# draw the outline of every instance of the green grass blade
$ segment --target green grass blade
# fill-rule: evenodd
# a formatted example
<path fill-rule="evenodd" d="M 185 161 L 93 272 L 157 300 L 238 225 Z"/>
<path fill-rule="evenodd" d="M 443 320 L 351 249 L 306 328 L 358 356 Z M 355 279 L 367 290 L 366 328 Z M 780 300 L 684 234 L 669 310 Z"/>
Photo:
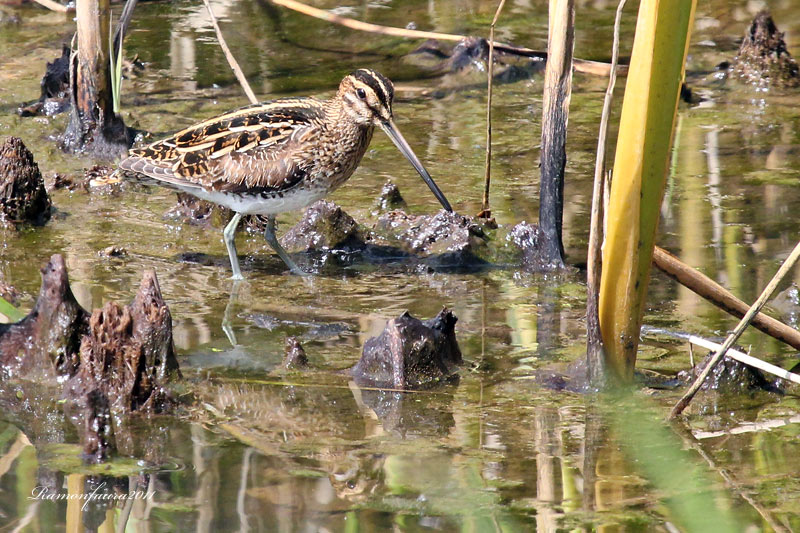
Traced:
<path fill-rule="evenodd" d="M 120 100 L 122 76 L 122 43 L 121 38 L 118 50 L 114 50 L 113 30 L 109 29 L 109 57 L 111 77 L 111 84 L 113 108 L 114 113 L 120 113 Z"/>
<path fill-rule="evenodd" d="M 6 300 L 0 296 L 0 314 L 5 315 L 10 321 L 16 322 L 24 318 L 26 315 Z"/>

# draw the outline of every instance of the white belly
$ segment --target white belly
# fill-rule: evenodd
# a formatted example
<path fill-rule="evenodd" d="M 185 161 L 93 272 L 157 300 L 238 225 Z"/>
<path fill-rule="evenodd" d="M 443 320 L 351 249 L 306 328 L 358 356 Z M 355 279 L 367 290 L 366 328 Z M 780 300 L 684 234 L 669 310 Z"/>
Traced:
<path fill-rule="evenodd" d="M 272 215 L 292 211 L 298 211 L 319 200 L 323 199 L 328 193 L 328 189 L 315 187 L 291 189 L 282 193 L 271 193 L 263 197 L 259 195 L 245 195 L 225 193 L 216 191 L 210 191 L 196 187 L 177 187 L 185 192 L 199 198 L 228 208 L 236 212 L 247 215 Z"/>

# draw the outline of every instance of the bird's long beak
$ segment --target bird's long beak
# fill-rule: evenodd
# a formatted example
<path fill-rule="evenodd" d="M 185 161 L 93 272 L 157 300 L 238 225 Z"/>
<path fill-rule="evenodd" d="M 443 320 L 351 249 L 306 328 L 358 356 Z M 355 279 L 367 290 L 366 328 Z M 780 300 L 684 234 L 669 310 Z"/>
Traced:
<path fill-rule="evenodd" d="M 411 148 L 394 124 L 393 119 L 378 122 L 384 131 L 417 171 L 446 211 L 453 211 L 447 199 L 414 153 Z"/>

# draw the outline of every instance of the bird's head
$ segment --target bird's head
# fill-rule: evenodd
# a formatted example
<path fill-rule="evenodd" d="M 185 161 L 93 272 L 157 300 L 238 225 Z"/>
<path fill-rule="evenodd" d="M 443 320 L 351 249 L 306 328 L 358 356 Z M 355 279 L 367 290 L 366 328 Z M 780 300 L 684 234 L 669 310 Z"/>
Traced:
<path fill-rule="evenodd" d="M 452 211 L 450 204 L 394 124 L 392 110 L 392 103 L 394 95 L 394 87 L 390 80 L 378 72 L 368 69 L 358 69 L 345 77 L 340 84 L 338 94 L 344 105 L 345 111 L 354 122 L 362 126 L 378 126 L 384 131 L 417 171 L 436 197 L 445 210 Z"/>
<path fill-rule="evenodd" d="M 339 96 L 344 103 L 345 110 L 356 123 L 363 126 L 379 126 L 382 122 L 391 121 L 392 117 L 392 102 L 394 94 L 394 87 L 390 80 L 378 72 L 367 69 L 359 69 L 346 76 L 339 85 Z"/>

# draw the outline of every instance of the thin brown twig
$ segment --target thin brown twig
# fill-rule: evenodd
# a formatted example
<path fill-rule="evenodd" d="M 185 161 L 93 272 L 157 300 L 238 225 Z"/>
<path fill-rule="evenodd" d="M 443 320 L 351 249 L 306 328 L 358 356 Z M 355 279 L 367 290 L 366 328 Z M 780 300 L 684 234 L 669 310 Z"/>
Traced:
<path fill-rule="evenodd" d="M 679 415 L 688 405 L 707 377 L 725 354 L 738 339 L 757 313 L 761 310 L 778 285 L 800 257 L 800 242 L 798 242 L 761 294 L 738 324 L 734 330 L 727 338 L 721 349 L 716 353 L 693 383 L 691 387 L 673 408 L 668 418 L 673 419 Z"/>
<path fill-rule="evenodd" d="M 33 0 L 37 3 L 53 11 L 58 12 L 66 13 L 75 11 L 75 7 L 69 7 L 65 5 L 59 3 L 52 0 Z"/>
<path fill-rule="evenodd" d="M 604 180 L 605 172 L 605 162 L 608 125 L 616 79 L 616 66 L 618 60 L 621 16 L 626 0 L 620 0 L 616 12 L 613 37 L 611 66 L 601 116 L 598 138 L 592 198 L 588 259 L 587 264 L 587 350 L 589 377 L 593 383 L 598 384 L 602 379 L 604 362 L 602 338 L 599 321 L 599 290 L 602 254 Z"/>
<path fill-rule="evenodd" d="M 233 72 L 251 103 L 258 103 L 258 100 L 251 88 L 247 80 L 227 45 L 211 6 L 208 0 L 203 0 L 208 12 L 215 30 L 218 41 Z"/>
<path fill-rule="evenodd" d="M 486 148 L 485 171 L 485 183 L 482 206 L 481 216 L 487 219 L 491 217 L 489 198 L 491 175 L 492 142 L 491 119 L 491 114 L 493 87 L 494 42 L 494 32 L 497 21 L 506 1 L 501 0 L 496 11 L 490 27 L 488 63 L 487 68 L 488 85 L 487 92 L 486 127 Z"/>
<path fill-rule="evenodd" d="M 274 4 L 310 16 L 349 28 L 354 30 L 413 39 L 430 39 L 450 41 L 460 41 L 468 37 L 464 35 L 415 30 L 374 24 L 363 22 L 331 13 L 327 11 L 309 6 L 296 0 L 268 0 Z M 573 66 L 576 71 L 596 75 L 608 75 L 610 68 L 610 64 L 601 62 L 579 59 L 573 59 Z M 517 55 L 542 59 L 547 59 L 547 52 L 509 44 L 492 41 L 495 48 L 501 51 Z M 617 66 L 618 73 L 624 75 L 627 71 L 627 66 Z"/>
<path fill-rule="evenodd" d="M 750 305 L 736 297 L 726 289 L 697 270 L 682 262 L 676 257 L 660 247 L 654 246 L 653 264 L 668 276 L 724 311 L 740 319 L 745 315 Z M 757 313 L 750 325 L 800 351 L 800 332 L 778 320 L 763 313 Z"/>

